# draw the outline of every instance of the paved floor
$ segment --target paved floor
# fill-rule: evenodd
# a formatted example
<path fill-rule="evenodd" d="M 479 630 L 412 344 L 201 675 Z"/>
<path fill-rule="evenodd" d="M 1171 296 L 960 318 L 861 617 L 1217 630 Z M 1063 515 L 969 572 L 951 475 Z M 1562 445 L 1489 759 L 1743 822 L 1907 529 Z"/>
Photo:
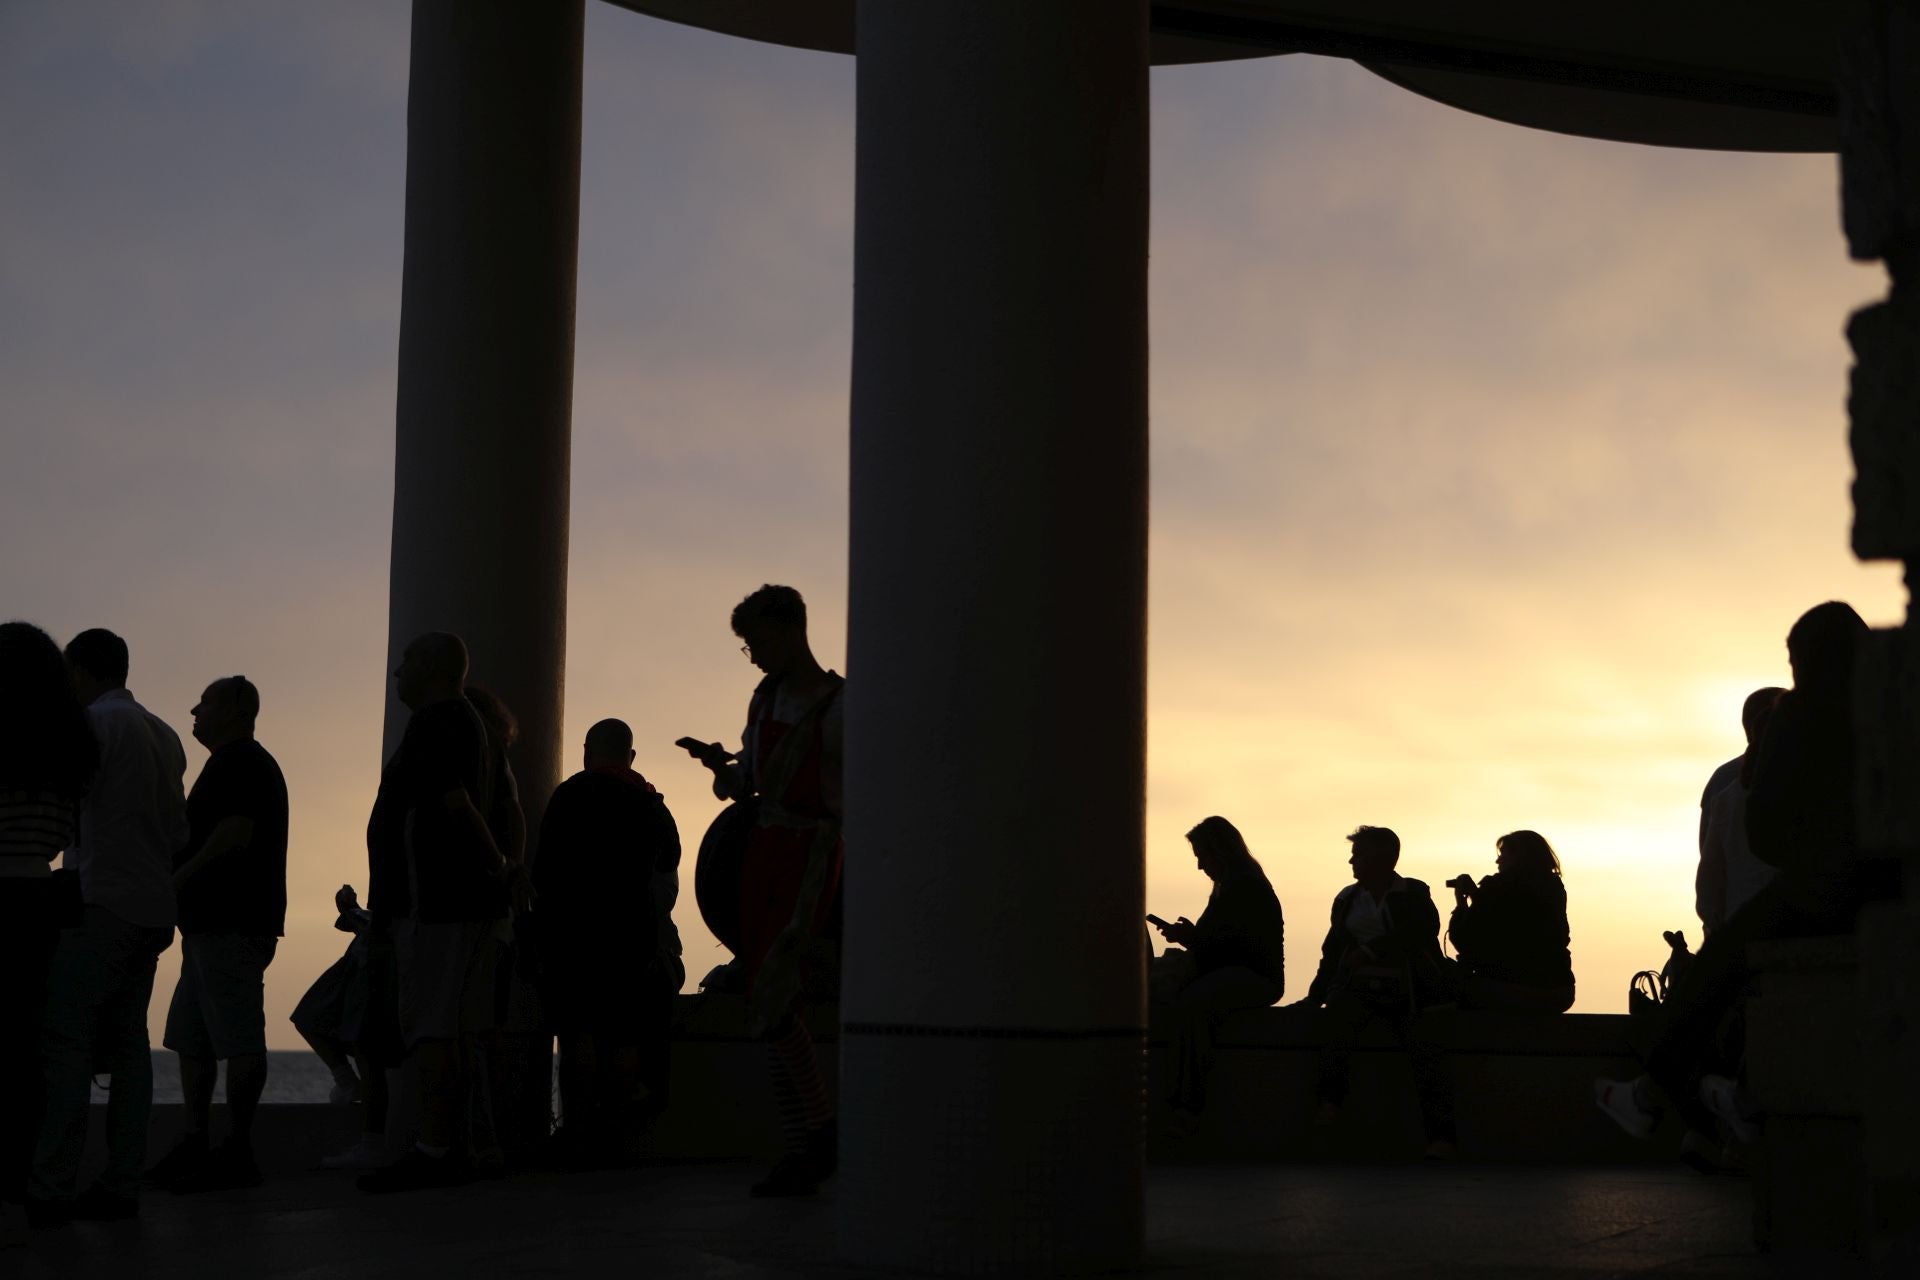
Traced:
<path fill-rule="evenodd" d="M 523 1176 L 452 1191 L 374 1198 L 359 1196 L 346 1179 L 321 1173 L 281 1179 L 255 1191 L 190 1197 L 148 1195 L 138 1222 L 76 1225 L 0 1254 L 0 1273 L 20 1280 L 173 1277 L 424 1278 L 636 1275 L 713 1277 L 834 1276 L 832 1194 L 805 1201 L 751 1201 L 743 1189 L 757 1171 L 735 1164 L 691 1164 L 592 1174 Z M 1539 1168 L 1464 1164 L 1444 1167 L 1157 1166 L 1150 1175 L 1149 1273 L 1186 1276 L 1389 1277 L 1628 1276 L 1731 1277 L 1808 1274 L 1802 1267 L 1755 1258 L 1748 1243 L 1749 1197 L 1746 1182 L 1646 1168 Z"/>

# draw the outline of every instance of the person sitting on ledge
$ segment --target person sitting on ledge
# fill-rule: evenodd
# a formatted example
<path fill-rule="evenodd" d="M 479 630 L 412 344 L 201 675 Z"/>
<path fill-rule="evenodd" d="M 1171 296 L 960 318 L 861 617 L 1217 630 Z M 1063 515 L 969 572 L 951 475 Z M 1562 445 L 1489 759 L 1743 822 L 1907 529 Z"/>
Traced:
<path fill-rule="evenodd" d="M 1319 968 L 1302 1005 L 1325 1008 L 1315 1125 L 1333 1125 L 1348 1092 L 1352 1050 L 1365 1026 L 1377 1018 L 1385 1022 L 1411 1058 L 1430 1158 L 1450 1157 L 1456 1146 L 1451 1084 L 1432 1018 L 1422 1019 L 1422 1012 L 1452 1000 L 1449 966 L 1439 947 L 1439 916 L 1426 883 L 1396 874 L 1401 842 L 1392 829 L 1362 825 L 1349 835 L 1354 883 L 1336 895 Z"/>
<path fill-rule="evenodd" d="M 1633 1081 L 1595 1080 L 1595 1102 L 1632 1137 L 1650 1138 L 1666 1106 L 1678 1112 L 1692 1134 L 1705 1136 L 1723 1122 L 1736 1137 L 1749 1142 L 1759 1137 L 1758 1115 L 1736 1079 L 1735 1055 L 1719 1046 L 1719 1027 L 1744 994 L 1750 976 L 1749 946 L 1758 941 L 1852 933 L 1862 906 L 1897 892 L 1897 875 L 1889 863 L 1860 856 L 1853 820 L 1854 750 L 1851 717 L 1852 677 L 1857 647 L 1867 635 L 1866 623 L 1844 602 L 1828 602 L 1811 609 L 1793 625 L 1786 642 L 1795 685 L 1778 700 L 1754 761 L 1745 815 L 1749 848 L 1778 874 L 1711 934 L 1635 1045 L 1647 1072 Z"/>
<path fill-rule="evenodd" d="M 1497 838 L 1497 871 L 1477 884 L 1465 873 L 1448 882 L 1457 897 L 1448 932 L 1463 971 L 1459 1003 L 1464 1007 L 1511 1013 L 1562 1013 L 1574 1003 L 1574 989 L 1566 895 L 1559 859 L 1547 841 L 1536 832 L 1522 829 Z"/>
<path fill-rule="evenodd" d="M 1199 870 L 1214 883 L 1207 906 L 1197 922 L 1181 917 L 1173 923 L 1147 917 L 1168 941 L 1185 949 L 1170 949 L 1154 961 L 1155 985 L 1166 989 L 1165 1017 L 1175 1051 L 1169 1100 L 1177 1129 L 1191 1131 L 1203 1106 L 1214 1033 L 1222 1016 L 1233 1010 L 1269 1007 L 1284 994 L 1282 910 L 1271 884 L 1239 832 L 1226 818 L 1212 815 L 1187 832 Z"/>

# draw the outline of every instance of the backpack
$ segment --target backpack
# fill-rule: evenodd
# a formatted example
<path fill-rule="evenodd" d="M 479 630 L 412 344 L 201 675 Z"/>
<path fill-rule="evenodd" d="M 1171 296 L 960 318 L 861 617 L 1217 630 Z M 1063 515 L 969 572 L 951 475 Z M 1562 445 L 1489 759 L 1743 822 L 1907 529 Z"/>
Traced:
<path fill-rule="evenodd" d="M 1663 1005 L 1674 986 L 1682 977 L 1695 958 L 1689 948 L 1683 931 L 1664 931 L 1663 937 L 1670 949 L 1669 958 L 1659 971 L 1647 970 L 1635 974 L 1631 980 L 1628 997 L 1628 1013 L 1636 1022 L 1649 1018 Z"/>

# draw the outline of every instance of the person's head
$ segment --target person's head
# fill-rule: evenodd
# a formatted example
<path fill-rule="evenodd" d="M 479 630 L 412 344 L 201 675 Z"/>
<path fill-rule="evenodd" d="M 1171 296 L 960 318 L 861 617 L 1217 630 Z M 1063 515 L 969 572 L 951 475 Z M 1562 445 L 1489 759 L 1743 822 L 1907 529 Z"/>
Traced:
<path fill-rule="evenodd" d="M 1364 885 L 1383 884 L 1393 876 L 1400 852 L 1400 839 L 1390 828 L 1361 825 L 1346 837 L 1352 846 L 1349 860 L 1354 879 Z"/>
<path fill-rule="evenodd" d="M 1811 608 L 1795 622 L 1787 637 L 1787 647 L 1796 689 L 1827 696 L 1845 697 L 1850 686 L 1857 643 L 1869 631 L 1863 619 L 1847 603 L 1830 601 Z"/>
<path fill-rule="evenodd" d="M 253 737 L 260 705 L 257 688 L 243 674 L 219 678 L 209 684 L 192 710 L 192 736 L 211 751 L 229 743 Z"/>
<path fill-rule="evenodd" d="M 624 721 L 612 717 L 595 723 L 587 731 L 584 744 L 584 767 L 589 770 L 611 768 L 630 768 L 635 756 L 632 731 Z"/>
<path fill-rule="evenodd" d="M 1199 870 L 1216 882 L 1239 877 L 1249 872 L 1260 872 L 1258 862 L 1251 854 L 1240 832 L 1226 818 L 1215 815 L 1205 818 L 1185 835 L 1192 847 Z"/>
<path fill-rule="evenodd" d="M 65 657 L 74 691 L 83 706 L 91 703 L 103 694 L 126 686 L 130 663 L 128 647 L 123 639 L 106 629 L 92 628 L 81 632 L 70 641 L 65 650 Z"/>
<path fill-rule="evenodd" d="M 0 623 L 0 790 L 49 790 L 71 799 L 84 793 L 98 765 L 98 748 L 60 649 L 44 630 L 23 621 Z"/>
<path fill-rule="evenodd" d="M 1773 710 L 1784 690 L 1777 687 L 1765 687 L 1752 692 L 1743 703 L 1741 718 L 1744 734 L 1749 747 L 1757 745 L 1763 736 L 1766 724 L 1771 718 Z"/>
<path fill-rule="evenodd" d="M 479 685 L 466 685 L 465 696 L 475 709 L 484 724 L 489 740 L 497 750 L 504 751 L 512 747 L 518 738 L 518 720 L 501 699 L 490 690 Z"/>
<path fill-rule="evenodd" d="M 1503 835 L 1496 840 L 1497 866 L 1502 873 L 1535 873 L 1559 875 L 1562 869 L 1556 854 L 1543 836 L 1531 830 L 1520 830 Z"/>
<path fill-rule="evenodd" d="M 410 710 L 461 696 L 465 685 L 469 660 L 465 643 L 456 635 L 444 632 L 430 632 L 418 636 L 408 644 L 394 673 L 396 695 Z"/>
<path fill-rule="evenodd" d="M 1741 759 L 1739 778 L 1742 785 L 1748 787 L 1752 786 L 1760 752 L 1760 745 L 1764 739 L 1769 725 L 1779 705 L 1781 690 L 1763 690 L 1759 693 L 1772 692 L 1774 697 L 1753 705 L 1754 699 L 1749 699 L 1752 715 L 1745 723 L 1749 747 Z"/>
<path fill-rule="evenodd" d="M 785 674 L 811 656 L 807 638 L 806 606 L 799 592 L 792 587 L 768 584 L 753 592 L 734 607 L 731 617 L 731 628 L 743 642 L 743 650 L 755 666 L 770 675 Z"/>

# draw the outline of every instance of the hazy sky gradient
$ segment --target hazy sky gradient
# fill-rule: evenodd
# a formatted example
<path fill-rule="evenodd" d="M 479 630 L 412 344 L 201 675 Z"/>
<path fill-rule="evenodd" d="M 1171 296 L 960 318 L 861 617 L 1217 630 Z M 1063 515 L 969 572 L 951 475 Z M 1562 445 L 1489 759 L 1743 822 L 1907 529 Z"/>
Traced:
<path fill-rule="evenodd" d="M 1661 928 L 1689 926 L 1698 793 L 1710 769 L 1739 750 L 1738 702 L 1754 685 L 1787 682 L 1782 636 L 1801 608 L 1838 595 L 1884 624 L 1902 608 L 1896 570 L 1849 557 L 1842 323 L 1882 282 L 1844 257 L 1832 159 L 1669 152 L 1538 134 L 1452 112 L 1338 62 L 1300 57 L 1155 72 L 1149 907 L 1197 916 L 1206 893 L 1180 835 L 1209 812 L 1233 818 L 1270 871 L 1291 922 L 1289 999 L 1304 991 L 1354 824 L 1394 825 L 1406 842 L 1402 870 L 1430 881 L 1491 870 L 1495 835 L 1534 826 L 1567 863 L 1581 1009 L 1619 1009 L 1630 972 L 1659 961 Z M 288 936 L 268 979 L 272 1043 L 296 1044 L 284 1015 L 345 940 L 329 930 L 333 887 L 366 881 L 362 833 L 379 766 L 409 5 L 402 2 L 12 0 L 0 16 L 0 377 L 0 611 L 68 635 L 106 624 L 133 644 L 133 691 L 179 729 L 207 679 L 242 670 L 263 688 L 261 736 L 287 770 L 294 805 Z M 725 625 L 731 603 L 762 581 L 790 581 L 809 596 L 822 660 L 843 662 L 854 82 L 851 60 L 740 43 L 588 5 L 567 732 L 619 714 L 640 734 L 640 768 L 667 794 L 690 850 L 717 807 L 673 737 L 737 737 L 753 679 Z M 694 977 L 721 959 L 687 893 L 679 916 Z M 156 991 L 156 1021 L 172 988 L 171 952 Z"/>

